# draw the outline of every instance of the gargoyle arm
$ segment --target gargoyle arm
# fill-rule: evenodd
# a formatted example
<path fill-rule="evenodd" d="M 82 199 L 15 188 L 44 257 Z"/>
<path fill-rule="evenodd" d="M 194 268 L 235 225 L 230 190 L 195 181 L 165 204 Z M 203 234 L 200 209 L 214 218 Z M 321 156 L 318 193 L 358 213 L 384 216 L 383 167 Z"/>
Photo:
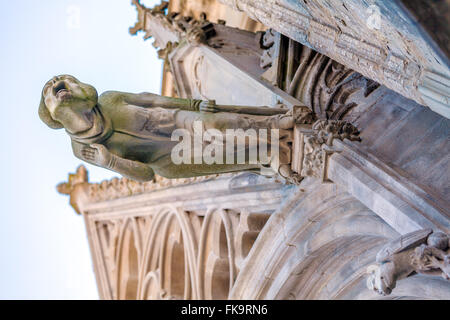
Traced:
<path fill-rule="evenodd" d="M 130 160 L 122 158 L 110 152 L 112 158 L 108 165 L 102 165 L 90 160 L 83 156 L 81 150 L 86 146 L 76 141 L 72 140 L 72 147 L 74 155 L 78 158 L 91 164 L 108 169 L 112 170 L 128 178 L 138 181 L 143 182 L 152 180 L 154 177 L 154 172 L 152 168 L 148 165 L 144 163 L 137 161 Z"/>
<path fill-rule="evenodd" d="M 285 109 L 262 106 L 258 107 L 252 106 L 218 105 L 215 105 L 216 102 L 196 99 L 189 99 L 168 97 L 146 92 L 137 94 L 131 93 L 110 91 L 101 95 L 106 98 L 110 97 L 113 101 L 118 98 L 123 99 L 124 102 L 129 104 L 146 108 L 158 107 L 170 109 L 178 109 L 190 111 L 206 111 L 200 107 L 202 103 L 209 103 L 214 112 L 227 112 L 243 114 L 258 115 L 271 116 L 269 115 L 285 114 L 289 109 Z"/>
<path fill-rule="evenodd" d="M 148 93 L 140 93 L 136 94 L 130 93 L 123 93 L 123 95 L 125 102 L 130 104 L 147 108 L 155 107 L 159 107 L 171 109 L 178 109 L 192 111 L 199 111 L 199 105 L 204 100 L 176 98 L 161 96 L 156 94 Z"/>

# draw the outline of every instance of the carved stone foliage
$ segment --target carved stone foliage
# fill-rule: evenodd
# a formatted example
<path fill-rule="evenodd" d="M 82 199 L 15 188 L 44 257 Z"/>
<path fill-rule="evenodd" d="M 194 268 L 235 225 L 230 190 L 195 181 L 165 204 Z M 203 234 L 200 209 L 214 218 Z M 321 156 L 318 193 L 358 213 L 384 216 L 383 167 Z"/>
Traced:
<path fill-rule="evenodd" d="M 340 120 L 317 120 L 311 127 L 307 124 L 296 124 L 294 131 L 294 140 L 293 153 L 296 155 L 293 160 L 291 166 L 293 171 L 298 173 L 303 177 L 309 176 L 319 178 L 324 182 L 329 181 L 327 174 L 327 167 L 328 157 L 335 152 L 340 152 L 333 145 L 334 139 L 342 140 L 347 139 L 351 141 L 360 141 L 358 128 L 347 122 Z M 307 118 L 308 112 L 304 116 L 296 119 L 302 119 L 303 123 L 310 121 L 313 117 L 311 115 Z"/>
<path fill-rule="evenodd" d="M 440 232 L 434 232 L 430 229 L 423 229 L 402 236 L 386 244 L 378 253 L 376 258 L 377 264 L 368 267 L 367 271 L 369 275 L 367 282 L 368 287 L 382 295 L 389 295 L 396 286 L 398 280 L 406 278 L 415 274 L 434 275 L 441 275 L 445 280 L 450 280 L 450 239 L 447 234 Z"/>
<path fill-rule="evenodd" d="M 70 197 L 70 204 L 79 215 L 82 210 L 82 205 L 87 199 L 87 194 L 86 192 L 90 186 L 88 177 L 88 173 L 86 169 L 82 164 L 77 169 L 75 173 L 69 175 L 67 182 L 63 182 L 57 185 L 57 189 L 59 193 L 69 195 Z"/>
<path fill-rule="evenodd" d="M 312 126 L 312 132 L 305 132 L 304 137 L 304 151 L 303 165 L 301 173 L 302 176 L 306 176 L 323 177 L 326 163 L 326 157 L 336 150 L 332 150 L 334 138 L 341 140 L 348 139 L 351 141 L 360 141 L 358 130 L 352 125 L 344 121 L 334 120 L 319 120 Z"/>
<path fill-rule="evenodd" d="M 316 116 L 308 107 L 304 106 L 294 106 L 292 111 L 295 123 L 295 124 L 300 125 L 311 125 L 317 120 Z"/>
<path fill-rule="evenodd" d="M 220 177 L 230 177 L 235 174 L 218 174 L 216 175 L 202 176 L 190 178 L 176 179 L 169 179 L 159 176 L 155 177 L 154 181 L 146 182 L 139 182 L 124 177 L 122 178 L 114 178 L 110 180 L 105 180 L 100 183 L 91 183 L 89 186 L 89 196 L 92 202 L 97 202 L 111 200 L 123 197 L 131 196 L 162 189 L 183 185 L 192 184 L 203 181 L 210 180 Z"/>
<path fill-rule="evenodd" d="M 179 179 L 169 179 L 156 175 L 153 181 L 145 182 L 140 182 L 123 177 L 121 178 L 113 178 L 109 180 L 105 180 L 99 183 L 89 183 L 88 174 L 86 168 L 81 164 L 77 169 L 75 173 L 69 174 L 68 181 L 58 184 L 57 189 L 59 193 L 69 195 L 70 197 L 70 203 L 77 213 L 81 213 L 82 206 L 91 203 L 112 200 L 125 197 L 177 186 L 191 184 L 203 181 L 212 180 L 219 177 L 231 177 L 235 175 L 234 173 L 227 174 L 203 176 Z"/>
<path fill-rule="evenodd" d="M 268 217 L 268 214 L 261 214 L 220 209 L 212 209 L 205 212 L 186 211 L 167 206 L 149 211 L 144 215 L 96 221 L 101 250 L 104 254 L 104 261 L 113 299 L 226 299 L 244 260 Z"/>
<path fill-rule="evenodd" d="M 159 57 L 166 60 L 169 54 L 179 43 L 185 39 L 190 45 L 196 46 L 202 43 L 206 43 L 209 38 L 215 35 L 214 25 L 206 20 L 206 14 L 202 13 L 201 18 L 197 20 L 190 17 L 182 16 L 175 12 L 168 13 L 168 2 L 163 0 L 161 4 L 151 9 L 147 8 L 141 4 L 139 0 L 133 0 L 132 3 L 136 6 L 138 13 L 138 20 L 135 25 L 129 29 L 130 34 L 135 35 L 139 31 L 145 31 L 144 39 L 154 38 L 153 46 L 159 49 L 158 53 Z"/>
<path fill-rule="evenodd" d="M 77 168 L 75 173 L 69 173 L 68 180 L 67 182 L 63 182 L 57 185 L 57 189 L 59 193 L 68 195 L 72 192 L 76 185 L 84 183 L 88 183 L 88 173 L 86 168 L 82 165 L 81 165 Z"/>
<path fill-rule="evenodd" d="M 186 39 L 191 45 L 195 46 L 201 44 L 207 44 L 207 40 L 215 35 L 214 25 L 206 20 L 206 15 L 204 15 L 204 20 L 196 21 L 192 23 L 192 27 L 187 30 L 186 35 Z"/>
<path fill-rule="evenodd" d="M 263 77 L 274 83 L 289 94 L 300 100 L 314 111 L 318 118 L 340 120 L 346 118 L 353 121 L 351 114 L 361 101 L 365 99 L 377 89 L 380 85 L 376 82 L 367 78 L 345 66 L 312 49 L 282 35 L 270 28 L 261 36 L 260 45 L 264 50 L 260 60 L 261 67 L 268 69 Z"/>

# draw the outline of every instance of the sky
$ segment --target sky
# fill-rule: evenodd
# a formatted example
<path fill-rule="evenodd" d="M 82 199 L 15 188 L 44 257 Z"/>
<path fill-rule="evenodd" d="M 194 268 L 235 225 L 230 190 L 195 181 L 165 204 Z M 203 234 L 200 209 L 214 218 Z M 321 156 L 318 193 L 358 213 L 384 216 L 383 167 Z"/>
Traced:
<path fill-rule="evenodd" d="M 55 187 L 59 182 L 66 181 L 69 172 L 74 172 L 81 161 L 73 156 L 69 138 L 63 130 L 52 130 L 40 121 L 37 113 L 42 87 L 52 76 L 60 74 L 71 74 L 83 82 L 94 85 L 100 93 L 107 90 L 160 93 L 162 65 L 150 40 L 143 41 L 142 34 L 131 36 L 127 29 L 136 22 L 136 11 L 129 0 L 22 0 L 18 1 L 0 1 L 0 89 L 2 120 L 0 131 L 1 154 L 0 159 L 0 299 L 98 299 L 98 295 L 83 218 L 75 213 L 68 203 L 69 197 L 58 194 Z M 86 164 L 91 182 L 99 182 L 117 175 L 104 169 Z M 160 0 L 148 0 L 141 3 L 151 7 Z"/>

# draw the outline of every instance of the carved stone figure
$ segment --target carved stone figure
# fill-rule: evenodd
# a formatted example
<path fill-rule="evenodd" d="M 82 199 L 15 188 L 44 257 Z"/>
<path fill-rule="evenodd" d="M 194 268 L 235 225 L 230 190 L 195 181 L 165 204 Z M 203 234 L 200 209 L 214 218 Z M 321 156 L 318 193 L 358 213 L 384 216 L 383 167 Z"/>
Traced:
<path fill-rule="evenodd" d="M 186 129 L 194 135 L 194 122 L 201 121 L 204 130 L 215 129 L 222 131 L 226 129 L 273 129 L 290 130 L 293 126 L 293 116 L 286 109 L 263 107 L 228 106 L 216 105 L 214 101 L 207 101 L 166 97 L 148 93 L 135 94 L 122 92 L 108 91 L 99 96 L 95 88 L 79 81 L 71 75 L 61 75 L 51 79 L 44 87 L 39 108 L 39 117 L 52 129 L 64 128 L 71 138 L 73 151 L 75 156 L 89 163 L 112 170 L 132 179 L 140 181 L 148 181 L 153 179 L 155 173 L 168 178 L 181 178 L 239 171 L 256 170 L 261 168 L 261 164 L 194 164 L 174 164 L 171 160 L 171 150 L 178 142 L 171 139 L 172 132 L 177 129 Z"/>
<path fill-rule="evenodd" d="M 337 151 L 333 146 L 333 140 L 337 139 L 342 140 L 347 139 L 351 141 L 361 141 L 358 129 L 350 123 L 340 120 L 318 120 L 310 127 L 307 126 L 315 120 L 315 115 L 309 111 L 297 112 L 294 108 L 294 116 L 296 123 L 296 128 L 294 132 L 294 144 L 293 153 L 296 154 L 292 162 L 292 169 L 303 177 L 312 177 L 321 178 L 324 182 L 329 180 L 327 177 L 327 158 L 332 154 Z"/>
<path fill-rule="evenodd" d="M 376 259 L 378 265 L 373 265 L 368 268 L 369 277 L 367 281 L 368 287 L 382 295 L 389 295 L 396 286 L 397 281 L 417 273 L 432 275 L 441 275 L 445 280 L 450 280 L 450 241 L 449 236 L 441 232 L 434 232 L 430 229 L 423 229 L 405 235 L 385 245 L 378 253 Z"/>
<path fill-rule="evenodd" d="M 305 155 L 303 163 L 303 170 L 302 174 L 305 176 L 314 176 L 313 172 L 322 167 L 323 158 L 322 153 L 324 146 L 332 146 L 334 139 L 342 140 L 347 139 L 351 141 L 360 141 L 359 132 L 356 127 L 344 121 L 334 120 L 319 120 L 312 126 L 313 134 L 305 137 Z"/>

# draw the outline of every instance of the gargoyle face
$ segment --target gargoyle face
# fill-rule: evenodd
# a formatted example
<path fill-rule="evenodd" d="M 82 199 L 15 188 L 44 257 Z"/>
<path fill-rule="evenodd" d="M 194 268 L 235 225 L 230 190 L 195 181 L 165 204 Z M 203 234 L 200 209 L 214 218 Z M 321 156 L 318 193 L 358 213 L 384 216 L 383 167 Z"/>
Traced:
<path fill-rule="evenodd" d="M 393 273 L 394 269 L 394 264 L 391 262 L 387 262 L 380 265 L 373 265 L 369 267 L 367 271 L 370 274 L 367 280 L 367 284 L 368 288 L 377 292 L 382 295 L 389 295 L 396 286 L 396 281 Z"/>
<path fill-rule="evenodd" d="M 50 114 L 52 119 L 60 123 L 71 133 L 77 133 L 85 131 L 92 127 L 93 123 L 93 115 L 92 110 L 97 102 L 98 96 L 95 88 L 87 84 L 82 83 L 74 77 L 69 75 L 61 75 L 53 78 L 46 83 L 43 90 L 43 99 L 46 107 Z"/>

